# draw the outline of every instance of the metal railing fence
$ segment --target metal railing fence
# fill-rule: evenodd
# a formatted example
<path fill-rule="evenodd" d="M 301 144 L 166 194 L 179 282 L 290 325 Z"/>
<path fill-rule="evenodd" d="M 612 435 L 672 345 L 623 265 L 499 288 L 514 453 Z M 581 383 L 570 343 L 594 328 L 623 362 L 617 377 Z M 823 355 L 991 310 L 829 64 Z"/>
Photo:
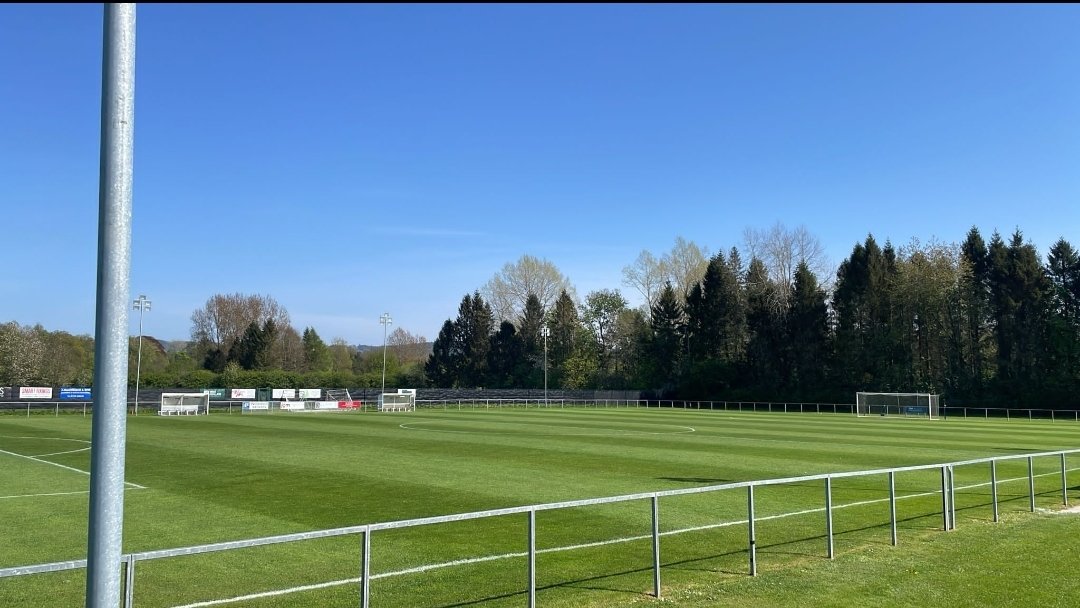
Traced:
<path fill-rule="evenodd" d="M 649 492 L 498 509 L 378 523 L 161 550 L 129 553 L 122 556 L 125 608 L 133 608 L 137 563 L 161 559 L 339 536 L 360 535 L 358 550 L 360 556 L 359 601 L 361 608 L 368 608 L 370 601 L 372 534 L 381 531 L 514 515 L 525 515 L 524 527 L 527 545 L 527 571 L 523 577 L 529 608 L 536 607 L 536 512 L 635 501 L 651 501 L 651 522 L 650 526 L 654 596 L 661 596 L 661 569 L 659 500 L 663 498 L 736 490 L 746 490 L 748 574 L 757 576 L 757 533 L 755 525 L 755 488 L 778 485 L 822 482 L 825 517 L 826 557 L 834 558 L 833 501 L 832 480 L 881 475 L 888 476 L 891 543 L 895 546 L 898 542 L 895 480 L 898 473 L 940 470 L 942 531 L 956 528 L 956 490 L 954 472 L 955 467 L 987 464 L 994 522 L 999 520 L 997 464 L 1003 461 L 1026 459 L 1030 511 L 1036 511 L 1034 459 L 1051 457 L 1060 460 L 1061 498 L 1063 505 L 1068 505 L 1067 455 L 1080 453 L 1080 449 L 1067 450 L 1000 456 L 942 463 L 726 483 L 701 487 Z M 86 560 L 67 561 L 0 569 L 0 578 L 13 577 L 86 568 Z"/>
<path fill-rule="evenodd" d="M 592 400 L 527 398 L 529 399 L 468 399 L 416 400 L 417 409 L 428 409 L 559 408 L 659 408 L 776 413 L 855 414 L 855 404 L 849 403 L 730 401 L 722 400 L 635 400 L 601 399 Z M 942 418 L 1025 420 L 1080 421 L 1080 410 L 1067 410 L 1051 408 L 1020 408 L 943 406 L 939 410 Z M 53 415 L 72 414 L 86 416 L 92 414 L 92 403 L 87 401 L 0 401 L 0 415 Z M 244 400 L 226 401 L 211 401 L 210 409 L 213 414 L 240 414 Z M 152 413 L 157 411 L 157 403 L 140 402 L 140 408 Z M 927 416 L 896 411 L 888 415 L 914 417 Z M 369 412 L 377 408 L 366 405 L 351 412 Z M 129 410 L 133 410 L 135 402 L 129 401 Z"/>

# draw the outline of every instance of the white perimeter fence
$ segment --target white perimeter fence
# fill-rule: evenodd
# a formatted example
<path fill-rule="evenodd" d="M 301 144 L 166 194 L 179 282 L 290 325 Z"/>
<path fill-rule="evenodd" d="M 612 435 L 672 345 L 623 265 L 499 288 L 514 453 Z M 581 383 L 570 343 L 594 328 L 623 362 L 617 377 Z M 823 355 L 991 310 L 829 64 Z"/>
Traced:
<path fill-rule="evenodd" d="M 416 409 L 430 409 L 553 408 L 662 408 L 775 413 L 855 414 L 855 404 L 848 403 L 774 402 L 704 400 L 696 401 L 666 400 L 590 400 L 529 398 L 525 399 L 480 399 L 416 400 Z M 1048 408 L 1007 408 L 946 406 L 942 404 L 940 411 L 942 418 L 1072 421 L 1080 421 L 1080 411 Z M 92 403 L 76 401 L 0 401 L 0 415 L 92 415 Z M 210 401 L 210 413 L 241 414 L 244 401 Z M 348 413 L 377 412 L 376 402 L 364 402 L 361 406 L 349 409 L 329 410 L 324 412 Z M 268 408 L 257 413 L 290 413 L 288 409 L 279 407 L 280 401 L 268 401 Z M 925 414 L 910 414 L 901 407 L 889 407 L 888 415 L 926 418 Z M 141 408 L 145 413 L 156 414 L 158 403 L 143 404 Z M 129 410 L 133 410 L 134 401 L 129 401 Z M 295 411 L 311 412 L 316 410 L 307 409 Z"/>
<path fill-rule="evenodd" d="M 661 597 L 660 498 L 724 491 L 745 490 L 747 519 L 738 523 L 747 525 L 748 572 L 752 577 L 757 575 L 757 536 L 755 528 L 755 488 L 817 481 L 822 483 L 825 520 L 826 557 L 834 558 L 832 483 L 833 479 L 888 475 L 891 544 L 898 544 L 896 478 L 897 474 L 915 471 L 940 470 L 940 492 L 941 502 L 942 530 L 948 531 L 956 528 L 955 487 L 954 469 L 961 466 L 988 465 L 993 521 L 999 521 L 997 463 L 1026 458 L 1028 490 L 1031 512 L 1036 510 L 1034 458 L 1060 459 L 1061 501 L 1068 506 L 1067 455 L 1079 453 L 1080 449 L 993 457 L 944 463 L 729 483 L 700 487 L 605 497 L 361 525 L 332 529 L 122 555 L 125 608 L 133 608 L 137 563 L 161 559 L 284 543 L 358 534 L 359 576 L 346 582 L 358 585 L 359 606 L 368 608 L 371 580 L 381 576 L 370 574 L 373 535 L 380 531 L 520 514 L 524 516 L 522 535 L 527 539 L 527 565 L 522 579 L 530 608 L 536 607 L 536 512 L 633 501 L 651 501 L 651 549 L 654 596 Z M 0 578 L 86 568 L 86 560 L 68 561 L 0 569 Z"/>

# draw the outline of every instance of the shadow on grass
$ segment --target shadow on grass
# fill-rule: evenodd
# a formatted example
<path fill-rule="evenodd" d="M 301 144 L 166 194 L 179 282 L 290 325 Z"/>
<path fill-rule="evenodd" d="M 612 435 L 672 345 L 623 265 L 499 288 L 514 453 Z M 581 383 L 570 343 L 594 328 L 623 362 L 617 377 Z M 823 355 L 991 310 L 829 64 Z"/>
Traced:
<path fill-rule="evenodd" d="M 707 485 L 718 484 L 731 483 L 735 480 L 719 478 L 687 477 L 657 477 L 658 480 L 669 481 L 684 483 L 707 484 Z"/>

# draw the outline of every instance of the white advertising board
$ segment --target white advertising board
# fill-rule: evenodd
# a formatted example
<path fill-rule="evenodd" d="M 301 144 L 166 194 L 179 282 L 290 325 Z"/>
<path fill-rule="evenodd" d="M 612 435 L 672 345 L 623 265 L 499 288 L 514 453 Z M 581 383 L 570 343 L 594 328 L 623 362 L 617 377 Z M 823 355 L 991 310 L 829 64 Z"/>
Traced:
<path fill-rule="evenodd" d="M 276 400 L 285 399 L 296 399 L 296 389 L 272 389 L 272 398 Z"/>
<path fill-rule="evenodd" d="M 256 389 L 231 389 L 231 399 L 254 399 L 256 396 Z"/>
<path fill-rule="evenodd" d="M 53 389 L 50 387 L 19 387 L 19 399 L 51 399 L 53 394 Z"/>
<path fill-rule="evenodd" d="M 317 400 L 321 398 L 321 389 L 317 388 L 312 389 L 299 389 L 299 393 L 298 397 L 301 399 Z"/>

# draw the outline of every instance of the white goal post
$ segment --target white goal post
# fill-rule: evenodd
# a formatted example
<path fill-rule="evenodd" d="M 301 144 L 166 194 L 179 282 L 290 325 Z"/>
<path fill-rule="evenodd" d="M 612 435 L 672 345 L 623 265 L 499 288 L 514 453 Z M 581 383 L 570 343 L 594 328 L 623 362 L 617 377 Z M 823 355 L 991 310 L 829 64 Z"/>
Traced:
<path fill-rule="evenodd" d="M 209 413 L 209 405 L 210 395 L 208 391 L 198 393 L 162 393 L 160 407 L 158 415 L 205 415 Z"/>
<path fill-rule="evenodd" d="M 855 412 L 857 416 L 884 416 L 891 415 L 925 417 L 937 420 L 940 416 L 940 395 L 927 393 L 893 393 L 857 392 Z"/>
<path fill-rule="evenodd" d="M 383 393 L 379 395 L 378 411 L 415 411 L 416 389 L 399 389 L 394 393 Z"/>

